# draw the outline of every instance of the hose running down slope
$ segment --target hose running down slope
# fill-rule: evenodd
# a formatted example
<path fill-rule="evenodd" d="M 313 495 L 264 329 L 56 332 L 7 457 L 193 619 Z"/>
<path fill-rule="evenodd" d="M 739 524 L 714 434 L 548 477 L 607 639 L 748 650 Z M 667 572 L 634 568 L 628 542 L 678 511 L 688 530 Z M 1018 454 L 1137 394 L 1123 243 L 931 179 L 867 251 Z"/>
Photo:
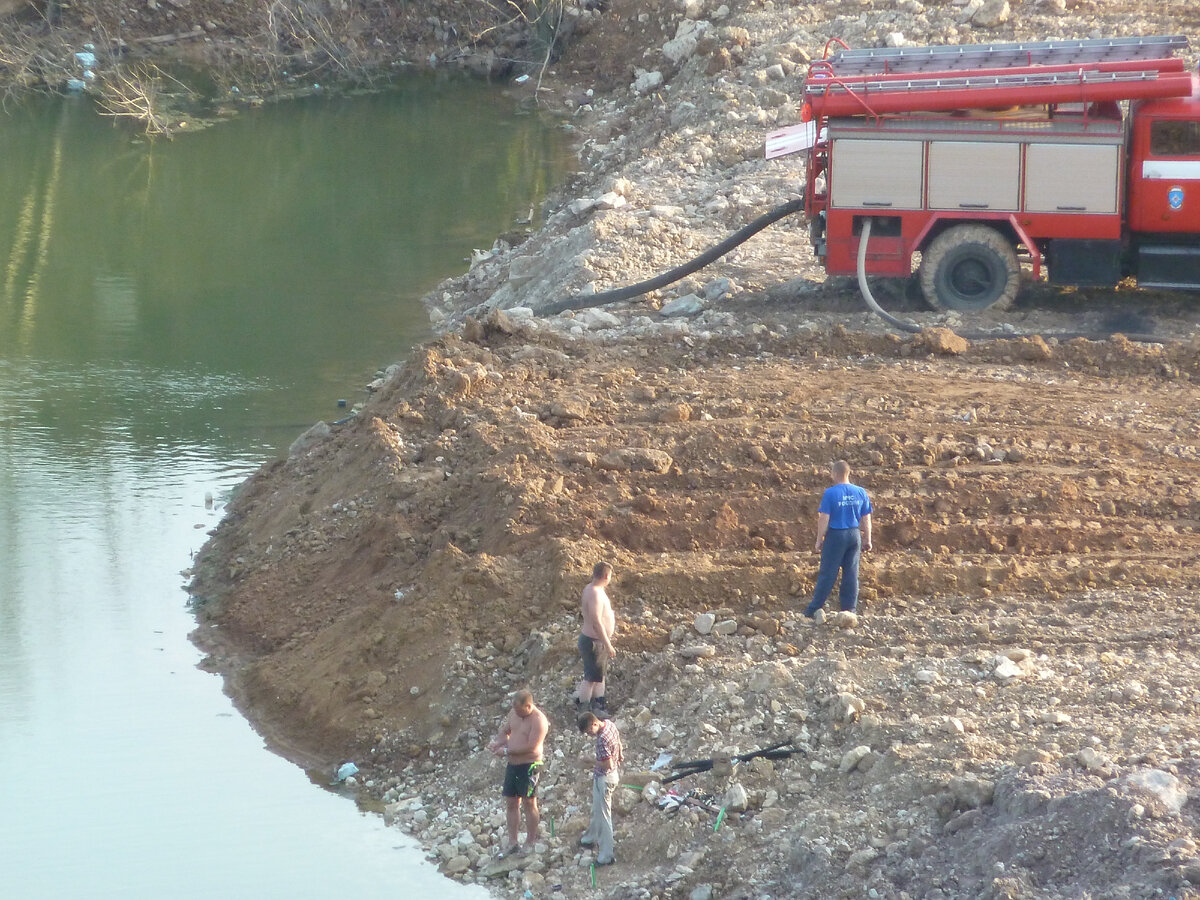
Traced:
<path fill-rule="evenodd" d="M 671 284 L 710 264 L 774 223 L 804 207 L 804 197 L 799 197 L 777 207 L 757 218 L 699 256 L 688 262 L 652 278 L 626 287 L 589 295 L 579 295 L 548 305 L 543 315 L 553 315 L 564 311 L 596 307 L 642 295 Z"/>

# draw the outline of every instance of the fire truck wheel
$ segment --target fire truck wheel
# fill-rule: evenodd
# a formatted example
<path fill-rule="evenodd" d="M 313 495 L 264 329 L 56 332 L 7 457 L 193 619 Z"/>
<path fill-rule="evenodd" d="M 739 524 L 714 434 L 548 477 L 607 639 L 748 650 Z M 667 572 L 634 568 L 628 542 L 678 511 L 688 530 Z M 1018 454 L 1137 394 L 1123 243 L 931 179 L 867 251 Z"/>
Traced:
<path fill-rule="evenodd" d="M 988 308 L 1007 309 L 1016 298 L 1019 286 L 1020 270 L 1014 248 L 1005 236 L 989 226 L 969 224 L 951 227 L 936 237 L 925 251 L 920 268 L 921 287 L 927 302 L 934 309 L 972 311 Z"/>

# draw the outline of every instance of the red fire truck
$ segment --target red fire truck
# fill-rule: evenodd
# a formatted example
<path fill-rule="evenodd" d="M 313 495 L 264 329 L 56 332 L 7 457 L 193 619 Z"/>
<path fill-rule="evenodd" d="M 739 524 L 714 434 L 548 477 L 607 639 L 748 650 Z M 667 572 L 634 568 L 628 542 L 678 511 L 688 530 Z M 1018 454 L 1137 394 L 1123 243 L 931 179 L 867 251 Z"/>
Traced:
<path fill-rule="evenodd" d="M 1185 36 L 841 50 L 812 63 L 803 87 L 807 140 L 798 148 L 795 128 L 768 137 L 768 156 L 808 149 L 806 205 L 814 251 L 829 274 L 909 277 L 917 257 L 921 290 L 934 308 L 968 310 L 1011 304 L 1018 291 L 1021 260 L 1031 264 L 1033 277 L 1064 285 L 1110 286 L 1131 275 L 1146 287 L 1200 290 L 1200 76 L 1175 55 L 1189 46 Z"/>

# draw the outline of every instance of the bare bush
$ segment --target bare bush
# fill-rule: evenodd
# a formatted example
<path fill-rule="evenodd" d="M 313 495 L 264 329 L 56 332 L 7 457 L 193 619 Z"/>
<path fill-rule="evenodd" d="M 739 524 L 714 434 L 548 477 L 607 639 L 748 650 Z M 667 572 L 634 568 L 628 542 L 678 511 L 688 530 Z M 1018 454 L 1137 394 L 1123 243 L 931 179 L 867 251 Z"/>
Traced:
<path fill-rule="evenodd" d="M 193 91 L 152 64 L 140 64 L 129 68 L 119 67 L 109 73 L 98 83 L 97 90 L 101 114 L 116 117 L 131 118 L 141 123 L 148 134 L 172 137 L 174 130 L 173 106 L 182 99 L 194 99 Z"/>
<path fill-rule="evenodd" d="M 7 20 L 0 20 L 0 90 L 5 101 L 38 86 L 58 86 L 65 83 L 73 71 L 62 60 L 71 58 L 69 47 L 52 31 L 40 32 Z"/>
<path fill-rule="evenodd" d="M 361 76 L 369 69 L 356 41 L 351 37 L 352 21 L 334 21 L 314 3 L 274 0 L 267 9 L 267 31 L 274 50 L 285 57 L 300 57 L 313 72 L 325 67 L 334 67 L 342 76 Z"/>

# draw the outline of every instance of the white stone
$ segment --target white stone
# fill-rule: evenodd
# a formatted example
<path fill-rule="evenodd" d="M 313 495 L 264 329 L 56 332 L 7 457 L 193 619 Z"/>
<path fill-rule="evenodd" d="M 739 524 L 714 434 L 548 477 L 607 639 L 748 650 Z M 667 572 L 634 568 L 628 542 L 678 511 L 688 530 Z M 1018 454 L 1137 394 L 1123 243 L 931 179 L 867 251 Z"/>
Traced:
<path fill-rule="evenodd" d="M 652 92 L 658 89 L 663 83 L 663 76 L 661 72 L 657 71 L 647 72 L 638 70 L 639 72 L 631 86 L 632 91 L 640 95 L 644 95 Z"/>
<path fill-rule="evenodd" d="M 1044 724 L 1057 725 L 1066 724 L 1070 722 L 1072 717 L 1070 715 L 1057 710 L 1046 710 L 1041 713 L 1039 717 Z"/>
<path fill-rule="evenodd" d="M 698 314 L 704 310 L 704 304 L 700 297 L 693 292 L 665 303 L 659 311 L 660 315 L 667 317 L 688 316 Z"/>
<path fill-rule="evenodd" d="M 722 277 L 713 280 L 705 284 L 701 292 L 702 298 L 709 303 L 716 302 L 729 294 L 732 288 L 732 284 L 728 278 Z"/>
<path fill-rule="evenodd" d="M 1078 751 L 1076 756 L 1081 765 L 1091 773 L 1104 768 L 1108 763 L 1108 759 L 1093 748 L 1091 747 L 1086 747 Z"/>
<path fill-rule="evenodd" d="M 1177 777 L 1165 771 L 1156 769 L 1148 769 L 1133 773 L 1120 780 L 1122 784 L 1150 794 L 1160 801 L 1168 815 L 1177 816 L 1188 799 L 1188 794 Z"/>
<path fill-rule="evenodd" d="M 466 855 L 461 855 L 453 858 L 446 863 L 444 871 L 448 874 L 460 874 L 470 869 L 471 865 L 470 859 Z"/>
<path fill-rule="evenodd" d="M 594 198 L 579 198 L 568 203 L 568 210 L 575 215 L 581 215 L 592 210 L 596 207 L 598 201 Z"/>
<path fill-rule="evenodd" d="M 836 717 L 845 723 L 855 720 L 865 709 L 866 704 L 862 699 L 849 693 L 840 693 L 836 699 Z"/>
<path fill-rule="evenodd" d="M 694 622 L 694 627 L 697 632 L 703 635 L 710 634 L 715 623 L 715 615 L 711 613 L 701 613 L 696 615 Z"/>
<path fill-rule="evenodd" d="M 839 772 L 842 774 L 847 774 L 853 771 L 865 757 L 871 753 L 871 748 L 866 745 L 860 745 L 844 753 L 839 765 Z"/>
<path fill-rule="evenodd" d="M 294 458 L 300 455 L 316 444 L 326 439 L 331 435 L 332 431 L 329 425 L 323 421 L 319 421 L 303 433 L 290 445 L 288 453 L 289 458 Z"/>
<path fill-rule="evenodd" d="M 949 785 L 950 790 L 962 808 L 971 809 L 978 808 L 993 801 L 995 787 L 994 782 L 970 774 L 951 778 Z"/>
<path fill-rule="evenodd" d="M 613 809 L 621 815 L 628 815 L 641 801 L 641 793 L 631 787 L 623 786 L 617 789 L 612 799 Z"/>
<path fill-rule="evenodd" d="M 835 616 L 833 620 L 833 624 L 840 628 L 849 629 L 853 629 L 859 625 L 859 618 L 856 613 L 847 611 L 839 611 Z"/>
<path fill-rule="evenodd" d="M 765 693 L 775 690 L 783 689 L 794 683 L 794 676 L 782 662 L 774 661 L 763 664 L 753 671 L 748 682 L 748 689 L 754 693 Z M 776 707 L 779 706 L 778 701 L 772 700 L 772 710 L 777 712 Z"/>
<path fill-rule="evenodd" d="M 734 783 L 728 789 L 723 799 L 723 806 L 728 810 L 739 812 L 743 812 L 748 808 L 749 802 L 748 794 L 743 786 L 738 783 Z"/>
<path fill-rule="evenodd" d="M 624 196 L 619 193 L 614 191 L 610 191 L 600 196 L 596 202 L 596 208 L 604 210 L 618 209 L 627 205 L 628 202 Z"/>
<path fill-rule="evenodd" d="M 576 313 L 574 321 L 581 326 L 590 330 L 595 329 L 612 328 L 620 326 L 621 320 L 613 314 L 598 308 L 582 310 Z"/>
<path fill-rule="evenodd" d="M 970 20 L 975 25 L 985 28 L 995 27 L 1008 21 L 1011 15 L 1011 8 L 1008 0 L 984 0 L 972 14 Z"/>
<path fill-rule="evenodd" d="M 1025 674 L 1020 665 L 1007 658 L 1002 658 L 993 671 L 993 677 L 997 680 L 1002 682 L 1007 682 L 1021 677 Z"/>
<path fill-rule="evenodd" d="M 676 37 L 664 44 L 661 49 L 663 56 L 673 64 L 679 64 L 692 56 L 695 52 L 699 39 L 709 27 L 709 22 L 689 20 L 684 19 L 678 27 Z"/>

